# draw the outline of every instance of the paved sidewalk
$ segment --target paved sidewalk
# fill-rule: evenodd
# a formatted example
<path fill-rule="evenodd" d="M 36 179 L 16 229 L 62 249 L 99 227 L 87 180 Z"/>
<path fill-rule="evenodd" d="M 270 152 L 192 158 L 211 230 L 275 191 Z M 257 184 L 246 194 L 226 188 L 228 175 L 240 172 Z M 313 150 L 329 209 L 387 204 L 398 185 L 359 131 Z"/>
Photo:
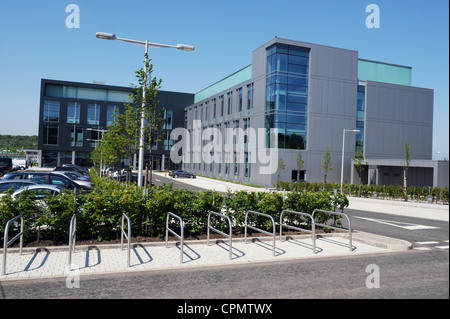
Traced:
<path fill-rule="evenodd" d="M 344 233 L 327 236 L 317 236 L 316 243 L 316 253 L 313 252 L 313 241 L 311 235 L 302 235 L 287 239 L 283 236 L 282 242 L 277 236 L 275 246 L 275 257 L 273 253 L 273 243 L 272 238 L 248 237 L 246 244 L 243 238 L 235 238 L 232 242 L 232 260 L 229 259 L 229 242 L 227 238 L 221 240 L 211 239 L 209 247 L 206 240 L 190 241 L 185 241 L 184 246 L 183 260 L 181 264 L 181 242 L 172 242 L 166 247 L 165 242 L 151 243 L 132 243 L 130 253 L 130 267 L 127 266 L 127 246 L 125 242 L 123 251 L 119 245 L 97 245 L 77 247 L 72 256 L 72 265 L 70 270 L 68 264 L 68 247 L 24 248 L 21 256 L 16 248 L 8 248 L 7 255 L 6 275 L 0 275 L 0 280 L 16 280 L 34 278 L 65 277 L 76 275 L 157 270 L 178 269 L 193 267 L 208 267 L 220 265 L 232 265 L 309 258 L 319 258 L 335 256 L 345 256 L 391 252 L 411 249 L 411 244 L 407 242 L 366 233 L 356 232 L 352 234 L 352 251 L 350 251 L 348 234 Z M 3 254 L 0 258 L 1 266 L 3 263 Z"/>

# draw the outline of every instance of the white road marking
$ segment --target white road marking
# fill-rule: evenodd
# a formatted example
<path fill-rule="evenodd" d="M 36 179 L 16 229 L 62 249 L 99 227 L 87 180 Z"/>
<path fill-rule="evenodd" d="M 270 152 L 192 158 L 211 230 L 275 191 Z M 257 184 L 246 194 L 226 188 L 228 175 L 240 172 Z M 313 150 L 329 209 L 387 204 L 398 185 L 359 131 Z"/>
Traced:
<path fill-rule="evenodd" d="M 356 218 L 362 219 L 379 223 L 387 225 L 405 229 L 410 230 L 431 229 L 437 229 L 440 227 L 438 227 L 423 225 L 408 223 L 400 222 L 396 222 L 378 219 L 353 216 Z"/>

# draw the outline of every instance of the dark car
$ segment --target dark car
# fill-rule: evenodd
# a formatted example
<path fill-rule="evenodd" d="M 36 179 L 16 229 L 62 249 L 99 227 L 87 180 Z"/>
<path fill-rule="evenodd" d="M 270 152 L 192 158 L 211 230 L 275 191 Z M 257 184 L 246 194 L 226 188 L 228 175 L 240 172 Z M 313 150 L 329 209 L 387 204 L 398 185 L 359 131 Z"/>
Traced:
<path fill-rule="evenodd" d="M 78 184 L 69 178 L 61 174 L 49 172 L 32 172 L 26 171 L 28 172 L 11 172 L 4 175 L 2 181 L 11 180 L 19 180 L 24 179 L 28 180 L 37 181 L 40 183 L 60 186 L 64 188 L 88 191 L 92 191 L 93 188 Z"/>
<path fill-rule="evenodd" d="M 55 168 L 56 171 L 60 170 L 61 171 L 75 171 L 80 173 L 84 175 L 88 175 L 88 171 L 84 168 L 75 164 L 63 164 L 62 166 L 58 167 Z"/>
<path fill-rule="evenodd" d="M 196 175 L 192 173 L 187 172 L 182 170 L 175 170 L 177 171 L 173 171 L 171 176 L 174 178 L 182 177 L 195 178 L 196 178 Z"/>
<path fill-rule="evenodd" d="M 6 173 L 12 171 L 13 164 L 12 163 L 12 159 L 10 158 L 4 157 L 0 157 L 0 176 L 1 176 Z"/>
<path fill-rule="evenodd" d="M 131 179 L 129 180 L 133 183 L 137 183 L 138 179 L 138 174 L 136 173 L 132 173 L 130 177 Z M 120 181 L 122 182 L 126 182 L 126 173 L 120 176 Z M 145 181 L 145 176 L 143 176 L 142 179 L 142 185 L 144 185 Z M 152 182 L 151 181 L 151 186 L 155 186 L 156 185 Z"/>

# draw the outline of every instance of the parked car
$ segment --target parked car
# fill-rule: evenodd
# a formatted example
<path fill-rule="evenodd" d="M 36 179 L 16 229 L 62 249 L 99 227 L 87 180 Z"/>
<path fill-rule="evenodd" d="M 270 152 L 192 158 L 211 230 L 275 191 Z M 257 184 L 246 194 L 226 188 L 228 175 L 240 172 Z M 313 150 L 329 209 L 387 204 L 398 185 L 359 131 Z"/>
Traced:
<path fill-rule="evenodd" d="M 90 188 L 93 189 L 94 185 L 91 181 L 84 179 L 78 179 L 78 176 L 73 173 L 78 173 L 76 172 L 57 171 L 52 172 L 55 174 L 59 174 L 63 176 L 67 177 L 79 185 L 85 186 Z"/>
<path fill-rule="evenodd" d="M 88 191 L 92 191 L 94 187 L 90 187 L 83 185 L 77 183 L 71 179 L 61 174 L 54 172 L 34 172 L 27 171 L 23 172 L 11 172 L 4 175 L 2 180 L 18 180 L 23 179 L 37 181 L 41 183 L 60 186 L 64 188 Z"/>
<path fill-rule="evenodd" d="M 133 183 L 137 183 L 138 178 L 138 174 L 136 173 L 132 173 L 131 176 L 131 182 Z M 122 182 L 126 182 L 126 173 L 125 173 L 120 176 L 120 181 Z M 145 180 L 145 176 L 143 176 L 142 179 L 142 185 L 144 185 Z M 152 182 L 151 181 L 151 186 L 155 186 L 156 185 Z"/>
<path fill-rule="evenodd" d="M 28 186 L 40 184 L 39 182 L 30 180 L 0 180 L 0 194 L 4 193 L 13 187 L 14 191 L 15 191 L 23 188 Z"/>
<path fill-rule="evenodd" d="M 12 171 L 13 164 L 11 158 L 4 157 L 0 157 L 0 176 L 2 176 L 6 173 Z"/>
<path fill-rule="evenodd" d="M 54 185 L 31 185 L 16 191 L 12 194 L 12 198 L 15 199 L 19 197 L 23 192 L 27 190 L 29 192 L 30 196 L 33 200 L 41 200 L 46 197 L 50 196 L 54 196 L 58 195 L 61 191 L 62 187 Z"/>
<path fill-rule="evenodd" d="M 88 175 L 88 171 L 87 169 L 75 164 L 63 164 L 62 167 L 66 170 L 74 170 L 80 172 L 80 173 Z"/>
<path fill-rule="evenodd" d="M 187 172 L 182 170 L 177 170 L 172 172 L 172 177 L 175 178 L 181 177 L 196 178 L 196 175 L 192 173 Z M 170 172 L 169 175 L 170 177 Z"/>

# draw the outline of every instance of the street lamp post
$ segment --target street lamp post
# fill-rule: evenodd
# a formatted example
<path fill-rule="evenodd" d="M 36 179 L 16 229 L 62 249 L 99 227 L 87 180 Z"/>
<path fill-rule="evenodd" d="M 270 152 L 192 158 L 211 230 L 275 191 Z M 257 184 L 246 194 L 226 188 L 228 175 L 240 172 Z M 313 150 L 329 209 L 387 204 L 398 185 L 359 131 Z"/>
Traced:
<path fill-rule="evenodd" d="M 111 33 L 97 32 L 96 35 L 97 38 L 109 40 L 119 40 L 130 43 L 136 44 L 145 47 L 145 63 L 144 68 L 145 76 L 147 76 L 147 71 L 146 67 L 148 60 L 148 48 L 174 48 L 179 50 L 188 51 L 194 51 L 195 47 L 190 45 L 180 44 L 175 45 L 177 46 L 156 43 L 152 43 L 147 41 L 141 41 L 116 37 L 116 35 Z M 144 115 L 146 92 L 146 88 L 147 78 L 144 82 L 143 95 L 142 108 L 140 130 L 139 153 L 138 176 L 138 186 L 142 186 L 143 165 L 144 157 L 144 130 L 145 122 Z"/>
<path fill-rule="evenodd" d="M 360 132 L 360 130 L 350 129 L 343 129 L 343 135 L 342 152 L 341 170 L 341 184 L 340 191 L 342 195 L 343 187 L 344 165 L 344 161 L 345 143 L 345 133 L 348 132 Z"/>

